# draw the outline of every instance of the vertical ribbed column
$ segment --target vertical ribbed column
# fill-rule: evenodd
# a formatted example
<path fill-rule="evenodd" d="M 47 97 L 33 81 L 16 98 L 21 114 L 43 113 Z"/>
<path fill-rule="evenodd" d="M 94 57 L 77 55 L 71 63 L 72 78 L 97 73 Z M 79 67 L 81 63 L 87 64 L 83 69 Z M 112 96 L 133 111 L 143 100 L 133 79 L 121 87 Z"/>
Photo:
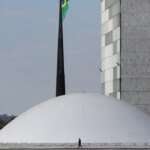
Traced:
<path fill-rule="evenodd" d="M 119 99 L 120 99 L 120 11 L 120 0 L 101 0 L 101 24 L 102 28 L 101 33 L 102 31 L 101 42 L 101 63 L 102 79 L 101 77 L 102 87 L 103 93 L 106 95 L 113 96 Z"/>

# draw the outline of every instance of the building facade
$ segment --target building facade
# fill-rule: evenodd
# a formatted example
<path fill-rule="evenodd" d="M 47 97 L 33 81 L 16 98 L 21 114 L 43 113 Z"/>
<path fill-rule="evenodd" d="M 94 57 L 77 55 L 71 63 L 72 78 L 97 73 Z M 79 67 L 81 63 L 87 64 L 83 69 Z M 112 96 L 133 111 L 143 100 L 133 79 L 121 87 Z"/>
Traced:
<path fill-rule="evenodd" d="M 119 99 L 122 99 L 130 103 L 135 105 L 145 111 L 150 113 L 150 0 L 101 0 L 101 22 L 102 26 L 101 41 L 101 74 L 102 90 L 105 95 L 113 96 Z"/>

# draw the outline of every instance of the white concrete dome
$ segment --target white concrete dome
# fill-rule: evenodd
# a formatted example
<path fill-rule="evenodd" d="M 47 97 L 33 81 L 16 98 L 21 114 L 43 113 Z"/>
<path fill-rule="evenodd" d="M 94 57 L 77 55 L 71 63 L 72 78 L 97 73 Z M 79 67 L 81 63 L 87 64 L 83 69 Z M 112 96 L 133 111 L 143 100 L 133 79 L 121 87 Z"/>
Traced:
<path fill-rule="evenodd" d="M 40 104 L 26 112 L 22 114 L 17 118 L 0 131 L 0 143 L 73 143 L 78 141 L 78 138 L 81 138 L 82 142 L 89 143 L 131 143 L 135 142 L 141 143 L 150 142 L 150 118 L 145 114 L 134 107 L 127 104 L 121 101 L 118 101 L 112 98 L 103 96 L 98 94 L 71 94 L 73 95 L 64 96 L 52 99 Z"/>

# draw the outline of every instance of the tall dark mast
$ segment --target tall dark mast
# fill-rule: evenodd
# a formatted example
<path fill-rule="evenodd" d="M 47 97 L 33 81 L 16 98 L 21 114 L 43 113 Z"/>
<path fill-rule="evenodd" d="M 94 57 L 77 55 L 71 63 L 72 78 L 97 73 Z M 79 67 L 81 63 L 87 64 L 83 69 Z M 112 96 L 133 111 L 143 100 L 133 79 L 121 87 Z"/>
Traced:
<path fill-rule="evenodd" d="M 66 95 L 65 94 L 65 78 L 64 63 L 64 53 L 63 38 L 63 24 L 62 13 L 62 9 L 61 4 L 62 6 L 62 0 L 60 0 L 59 13 L 59 24 L 58 39 L 58 47 L 57 62 L 57 72 L 56 87 L 56 96 Z"/>

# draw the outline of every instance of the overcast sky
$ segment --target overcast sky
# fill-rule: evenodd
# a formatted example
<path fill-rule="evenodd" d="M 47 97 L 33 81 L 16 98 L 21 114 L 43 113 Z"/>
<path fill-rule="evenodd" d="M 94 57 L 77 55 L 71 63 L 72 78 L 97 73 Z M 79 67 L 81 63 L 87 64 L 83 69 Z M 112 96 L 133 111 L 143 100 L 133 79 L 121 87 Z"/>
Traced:
<path fill-rule="evenodd" d="M 18 114 L 35 105 L 50 98 L 55 96 L 56 72 L 57 41 L 58 31 L 58 0 L 0 0 L 0 113 Z M 70 8 L 64 23 L 64 37 L 65 59 L 65 65 L 67 93 L 82 92 L 100 92 L 100 73 L 98 69 L 100 65 L 100 0 L 70 0 Z"/>

